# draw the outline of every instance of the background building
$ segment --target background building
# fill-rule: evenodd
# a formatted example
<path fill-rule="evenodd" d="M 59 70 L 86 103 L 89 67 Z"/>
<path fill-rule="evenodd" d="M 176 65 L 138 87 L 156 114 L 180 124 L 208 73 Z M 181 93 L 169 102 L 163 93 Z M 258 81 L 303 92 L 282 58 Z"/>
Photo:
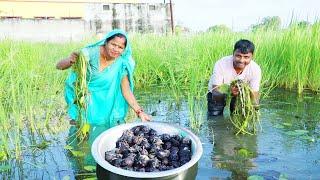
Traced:
<path fill-rule="evenodd" d="M 170 32 L 170 11 L 169 4 L 163 0 L 160 1 L 152 0 L 147 1 L 131 0 L 55 0 L 0 0 L 0 38 L 29 39 L 52 40 L 57 39 L 75 39 L 93 34 L 103 34 L 112 29 L 117 28 L 121 28 L 129 32 L 146 33 L 166 33 Z"/>

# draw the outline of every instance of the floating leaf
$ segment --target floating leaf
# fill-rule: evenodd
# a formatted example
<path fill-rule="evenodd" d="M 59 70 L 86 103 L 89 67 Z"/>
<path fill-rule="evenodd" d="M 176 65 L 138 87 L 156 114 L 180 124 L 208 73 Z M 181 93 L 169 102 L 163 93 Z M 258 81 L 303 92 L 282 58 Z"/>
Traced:
<path fill-rule="evenodd" d="M 284 126 L 292 126 L 292 123 L 287 123 L 286 122 L 282 123 Z"/>
<path fill-rule="evenodd" d="M 77 157 L 81 157 L 85 156 L 85 153 L 81 151 L 70 150 L 73 156 Z"/>
<path fill-rule="evenodd" d="M 64 146 L 64 149 L 68 150 L 72 150 L 73 148 L 73 147 L 69 145 L 65 145 L 67 146 Z"/>
<path fill-rule="evenodd" d="M 302 135 L 308 133 L 308 131 L 304 130 L 295 130 L 293 131 L 287 131 L 286 134 L 292 136 L 297 136 Z"/>
<path fill-rule="evenodd" d="M 40 149 L 45 149 L 49 146 L 51 142 L 49 141 L 43 141 L 40 143 L 35 145 L 35 147 L 36 147 Z"/>
<path fill-rule="evenodd" d="M 94 166 L 84 166 L 84 170 L 89 171 L 95 171 L 96 169 L 96 167 Z"/>
<path fill-rule="evenodd" d="M 63 177 L 62 180 L 70 180 L 71 179 L 69 175 L 67 175 Z"/>
<path fill-rule="evenodd" d="M 0 172 L 2 172 L 10 170 L 12 168 L 8 165 L 3 165 L 1 166 L 0 167 Z"/>
<path fill-rule="evenodd" d="M 251 152 L 246 149 L 242 148 L 238 150 L 238 156 L 239 154 L 242 158 L 246 158 L 250 157 L 251 153 Z"/>
<path fill-rule="evenodd" d="M 296 132 L 294 131 L 288 131 L 284 133 L 291 136 L 295 136 L 296 134 Z"/>
<path fill-rule="evenodd" d="M 280 124 L 276 124 L 274 127 L 278 129 L 283 129 L 284 127 L 284 126 Z"/>
<path fill-rule="evenodd" d="M 97 180 L 97 178 L 95 177 L 91 177 L 87 178 L 82 179 L 84 180 Z"/>
<path fill-rule="evenodd" d="M 251 175 L 253 176 L 250 176 L 246 179 L 249 180 L 263 180 L 265 179 L 261 176 L 255 175 Z"/>
<path fill-rule="evenodd" d="M 303 135 L 305 136 L 301 136 L 300 138 L 306 140 L 311 141 L 309 142 L 314 142 L 315 140 L 315 138 L 307 135 Z"/>
<path fill-rule="evenodd" d="M 288 180 L 288 178 L 286 174 L 282 174 L 282 172 L 279 177 L 279 180 Z"/>
<path fill-rule="evenodd" d="M 309 132 L 308 130 L 295 130 L 295 132 L 301 134 L 305 134 Z"/>

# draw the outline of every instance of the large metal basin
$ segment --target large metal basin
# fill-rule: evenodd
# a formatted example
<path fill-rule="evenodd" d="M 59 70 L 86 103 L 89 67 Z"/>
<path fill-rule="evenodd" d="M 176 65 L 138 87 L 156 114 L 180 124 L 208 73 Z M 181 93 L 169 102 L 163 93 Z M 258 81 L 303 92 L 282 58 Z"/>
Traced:
<path fill-rule="evenodd" d="M 142 179 L 144 180 L 149 179 L 184 180 L 192 180 L 196 178 L 198 167 L 198 162 L 203 152 L 202 145 L 198 137 L 188 130 L 184 128 L 174 125 L 166 123 L 152 122 L 143 123 L 138 121 L 137 123 L 133 123 L 123 124 L 109 129 L 104 132 L 95 139 L 92 146 L 91 151 L 94 158 L 97 163 L 97 175 L 98 179 L 115 180 Z M 105 160 L 105 151 L 111 150 L 115 148 L 116 142 L 121 135 L 122 135 L 123 131 L 131 128 L 138 125 L 145 125 L 150 127 L 157 131 L 159 135 L 164 133 L 173 134 L 177 134 L 188 137 L 192 140 L 192 157 L 190 161 L 182 166 L 181 167 L 170 170 L 158 172 L 138 172 L 126 170 L 113 166 Z"/>

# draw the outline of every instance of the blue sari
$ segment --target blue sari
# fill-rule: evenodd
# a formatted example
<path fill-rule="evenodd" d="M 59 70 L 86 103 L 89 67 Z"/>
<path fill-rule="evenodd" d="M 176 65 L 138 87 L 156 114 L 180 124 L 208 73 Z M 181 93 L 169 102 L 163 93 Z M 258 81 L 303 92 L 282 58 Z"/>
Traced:
<path fill-rule="evenodd" d="M 86 107 L 85 117 L 90 125 L 102 125 L 109 128 L 117 125 L 123 123 L 128 110 L 128 104 L 122 95 L 121 84 L 121 80 L 126 76 L 128 76 L 131 91 L 133 91 L 133 74 L 135 63 L 132 57 L 132 53 L 129 41 L 127 35 L 124 31 L 116 29 L 110 32 L 101 40 L 82 49 L 81 51 L 85 57 L 85 59 L 89 61 L 89 65 L 87 69 L 87 84 L 89 93 L 86 99 L 87 109 Z M 99 71 L 100 61 L 100 46 L 105 44 L 106 39 L 119 33 L 125 36 L 127 41 L 126 46 L 122 54 L 110 65 L 101 71 Z M 74 104 L 75 98 L 75 92 L 74 85 L 77 76 L 75 72 L 72 70 L 66 81 L 65 86 L 65 97 L 68 107 L 68 114 L 71 119 L 77 120 L 78 116 L 78 107 Z"/>

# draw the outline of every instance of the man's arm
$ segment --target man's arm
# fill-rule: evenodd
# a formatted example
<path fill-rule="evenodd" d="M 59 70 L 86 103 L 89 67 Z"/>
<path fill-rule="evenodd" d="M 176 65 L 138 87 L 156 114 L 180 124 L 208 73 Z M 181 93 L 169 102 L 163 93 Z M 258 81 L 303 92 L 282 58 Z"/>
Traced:
<path fill-rule="evenodd" d="M 218 94 L 216 95 L 221 94 L 225 93 L 220 91 L 220 86 L 216 85 L 212 85 L 212 93 L 214 94 Z"/>
<path fill-rule="evenodd" d="M 251 94 L 251 98 L 253 102 L 254 103 L 252 103 L 255 109 L 258 110 L 260 106 L 259 104 L 259 100 L 260 96 L 259 92 L 255 91 L 254 90 Z"/>
<path fill-rule="evenodd" d="M 212 90 L 212 98 L 216 101 L 220 102 L 225 101 L 225 97 L 226 97 L 224 93 L 219 90 L 219 86 L 215 85 L 211 86 L 213 87 Z"/>
<path fill-rule="evenodd" d="M 259 102 L 260 94 L 259 92 L 261 80 L 262 76 L 261 69 L 259 66 L 255 69 L 254 73 L 253 78 L 250 83 L 250 86 L 252 90 L 251 97 L 252 95 L 251 99 L 253 100 L 253 104 L 258 107 L 259 106 Z"/>
<path fill-rule="evenodd" d="M 218 90 L 219 85 L 222 85 L 223 83 L 223 74 L 220 66 L 217 62 L 214 66 L 212 74 L 209 81 L 209 91 L 212 92 L 215 90 Z"/>

